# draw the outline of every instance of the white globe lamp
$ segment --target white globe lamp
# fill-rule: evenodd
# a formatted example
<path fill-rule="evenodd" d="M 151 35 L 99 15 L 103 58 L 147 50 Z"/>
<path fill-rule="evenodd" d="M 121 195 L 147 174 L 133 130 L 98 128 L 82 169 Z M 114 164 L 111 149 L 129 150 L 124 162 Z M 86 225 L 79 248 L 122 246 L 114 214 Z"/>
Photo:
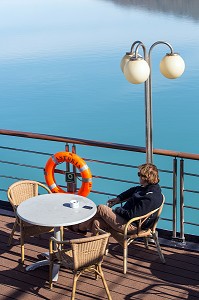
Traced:
<path fill-rule="evenodd" d="M 121 67 L 122 72 L 124 72 L 124 67 L 126 64 L 134 54 L 135 53 L 130 52 L 126 52 L 126 53 L 122 59 L 120 65 L 120 69 Z"/>
<path fill-rule="evenodd" d="M 175 79 L 181 76 L 183 73 L 185 69 L 185 65 L 184 61 L 179 54 L 173 53 L 169 54 L 167 54 L 165 55 L 160 63 L 160 72 L 167 78 L 171 79 Z"/>
<path fill-rule="evenodd" d="M 121 67 L 122 72 L 124 72 L 124 67 L 126 64 L 132 57 L 139 58 L 142 56 L 138 54 L 137 55 L 133 52 L 126 52 L 126 53 L 122 59 L 120 65 L 120 69 Z"/>
<path fill-rule="evenodd" d="M 139 84 L 145 82 L 148 78 L 150 73 L 150 69 L 148 64 L 144 59 L 139 57 L 137 58 L 132 57 L 129 61 L 128 60 L 124 66 L 124 75 L 127 80 L 131 83 L 135 84 Z"/>

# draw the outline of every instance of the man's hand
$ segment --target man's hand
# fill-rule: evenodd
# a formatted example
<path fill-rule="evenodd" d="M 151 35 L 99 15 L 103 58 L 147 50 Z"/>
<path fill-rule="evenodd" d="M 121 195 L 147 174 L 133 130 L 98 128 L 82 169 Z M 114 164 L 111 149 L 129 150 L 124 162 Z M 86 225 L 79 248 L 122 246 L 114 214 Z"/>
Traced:
<path fill-rule="evenodd" d="M 109 199 L 107 202 L 107 205 L 110 207 L 114 206 L 116 204 L 120 203 L 120 199 L 116 197 L 116 198 Z"/>

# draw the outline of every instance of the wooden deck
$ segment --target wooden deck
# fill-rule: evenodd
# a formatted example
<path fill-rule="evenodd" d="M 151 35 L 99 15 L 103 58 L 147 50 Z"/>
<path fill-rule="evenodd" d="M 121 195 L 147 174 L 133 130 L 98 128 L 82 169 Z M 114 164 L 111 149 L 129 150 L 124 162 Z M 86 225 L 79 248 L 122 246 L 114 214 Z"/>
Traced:
<path fill-rule="evenodd" d="M 122 271 L 122 248 L 118 246 L 114 240 L 110 240 L 109 254 L 105 258 L 103 264 L 103 269 L 113 300 L 141 299 L 146 300 L 178 299 L 199 300 L 199 253 L 196 252 L 162 246 L 162 249 L 166 259 L 166 265 L 161 263 L 153 244 L 151 244 L 149 251 L 145 249 L 142 243 L 137 243 L 130 246 L 128 265 L 128 272 L 125 276 Z M 13 218 L 9 216 L 1 215 L 0 220 L 1 229 L 0 238 L 0 300 L 19 299 L 31 300 L 42 299 L 70 299 L 72 282 L 72 274 L 64 269 L 61 269 L 58 281 L 54 284 L 54 288 L 51 292 L 48 287 L 48 266 L 42 267 L 35 270 L 27 272 L 24 267 L 38 260 L 40 253 L 47 251 L 49 235 L 43 235 L 42 238 L 32 238 L 25 242 L 25 266 L 19 264 L 20 256 L 19 233 L 16 234 L 12 247 L 8 247 L 7 242 L 13 222 Z M 92 277 L 83 276 L 78 280 L 77 287 L 76 299 L 82 300 L 93 299 L 107 299 L 100 279 L 97 281 Z M 75 233 L 65 232 L 66 237 L 72 237 Z"/>

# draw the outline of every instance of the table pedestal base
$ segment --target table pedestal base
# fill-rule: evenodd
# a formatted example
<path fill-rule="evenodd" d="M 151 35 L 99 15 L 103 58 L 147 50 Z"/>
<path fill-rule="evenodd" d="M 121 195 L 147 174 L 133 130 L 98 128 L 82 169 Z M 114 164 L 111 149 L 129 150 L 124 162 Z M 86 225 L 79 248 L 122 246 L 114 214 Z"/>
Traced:
<path fill-rule="evenodd" d="M 26 271 L 30 271 L 34 270 L 39 267 L 47 265 L 49 265 L 49 260 L 47 259 L 43 260 L 42 260 L 32 264 L 32 265 L 26 267 Z"/>
<path fill-rule="evenodd" d="M 49 254 L 47 253 L 43 253 L 41 254 L 47 258 L 44 260 L 42 260 L 32 264 L 31 265 L 26 267 L 26 271 L 31 271 L 36 269 L 37 268 L 44 266 L 49 265 L 49 258 L 48 260 Z M 52 277 L 52 281 L 55 282 L 59 279 L 58 278 L 60 266 L 60 265 L 55 263 L 53 264 Z"/>

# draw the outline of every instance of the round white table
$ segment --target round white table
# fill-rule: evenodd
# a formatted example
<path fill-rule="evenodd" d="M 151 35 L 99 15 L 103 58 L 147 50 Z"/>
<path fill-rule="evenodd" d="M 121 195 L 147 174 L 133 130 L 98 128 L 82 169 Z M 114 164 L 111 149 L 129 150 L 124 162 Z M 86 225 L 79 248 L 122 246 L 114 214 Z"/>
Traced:
<path fill-rule="evenodd" d="M 82 196 L 72 194 L 60 193 L 53 193 L 51 194 L 45 194 L 30 198 L 20 204 L 17 209 L 17 214 L 22 220 L 34 225 L 54 227 L 67 226 L 71 225 L 78 224 L 87 220 L 94 216 L 96 212 L 96 206 L 94 202 L 87 198 Z M 78 208 L 70 208 L 70 200 L 76 200 L 80 203 Z"/>
<path fill-rule="evenodd" d="M 72 194 L 62 193 L 53 193 L 51 194 L 45 194 L 30 198 L 20 204 L 17 209 L 17 214 L 20 219 L 33 225 L 54 227 L 54 236 L 58 239 L 60 239 L 60 227 L 72 225 L 81 223 L 91 218 L 96 214 L 97 208 L 94 202 L 87 198 L 82 196 Z M 39 261 L 25 268 L 27 271 L 32 270 L 38 267 L 45 265 L 49 263 L 48 258 L 45 260 Z M 71 200 L 77 200 L 80 206 L 76 208 L 71 208 L 70 203 Z M 56 274 L 53 281 L 57 280 Z M 46 258 L 49 255 L 45 254 Z"/>

